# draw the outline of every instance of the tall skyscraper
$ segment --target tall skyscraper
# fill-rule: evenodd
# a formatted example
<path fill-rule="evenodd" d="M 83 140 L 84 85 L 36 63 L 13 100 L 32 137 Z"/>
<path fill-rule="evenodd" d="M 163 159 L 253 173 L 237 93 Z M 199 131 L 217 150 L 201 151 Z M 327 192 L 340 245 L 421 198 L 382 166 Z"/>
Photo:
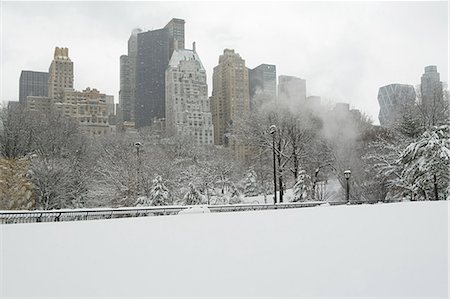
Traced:
<path fill-rule="evenodd" d="M 50 99 L 60 100 L 65 89 L 73 90 L 74 75 L 73 70 L 73 63 L 70 59 L 68 55 L 68 48 L 62 48 L 56 47 L 54 53 L 54 58 L 49 68 L 48 95 Z"/>
<path fill-rule="evenodd" d="M 151 125 L 155 118 L 158 119 L 165 117 L 165 73 L 169 60 L 169 52 L 170 40 L 167 28 L 139 33 L 138 38 L 137 72 L 136 81 L 136 103 L 135 110 L 136 128 L 138 128 Z"/>
<path fill-rule="evenodd" d="M 425 67 L 425 72 L 421 78 L 421 100 L 423 104 L 430 104 L 437 99 L 441 99 L 443 86 L 440 80 L 440 75 L 437 71 L 437 66 L 431 65 Z"/>
<path fill-rule="evenodd" d="M 169 57 L 171 57 L 173 52 L 175 48 L 180 49 L 184 49 L 185 47 L 185 21 L 182 19 L 173 18 L 164 28 L 167 28 L 168 30 L 170 41 Z"/>
<path fill-rule="evenodd" d="M 95 89 L 87 88 L 81 92 L 73 89 L 73 63 L 68 56 L 68 49 L 56 47 L 53 60 L 50 66 L 49 76 L 48 80 L 49 84 L 49 97 L 39 96 L 27 96 L 26 106 L 29 110 L 36 111 L 47 111 L 51 109 L 57 109 L 64 115 L 76 119 L 79 123 L 81 128 L 92 135 L 108 134 L 114 131 L 114 127 L 109 125 L 108 117 L 110 113 L 114 113 L 114 97 L 106 95 Z"/>
<path fill-rule="evenodd" d="M 304 105 L 306 100 L 306 80 L 296 77 L 292 76 L 288 76 L 280 75 L 278 82 L 278 99 L 282 102 L 286 102 L 293 106 Z"/>
<path fill-rule="evenodd" d="M 251 110 L 252 110 L 260 106 L 264 103 L 276 98 L 276 65 L 262 64 L 254 68 L 249 70 L 249 82 L 250 102 Z"/>
<path fill-rule="evenodd" d="M 228 140 L 227 136 L 230 127 L 235 119 L 242 117 L 249 112 L 250 108 L 248 70 L 245 65 L 245 60 L 240 57 L 240 55 L 233 50 L 225 49 L 223 53 L 219 58 L 219 64 L 214 68 L 213 75 L 213 87 L 211 101 L 211 105 L 214 128 L 214 141 L 216 145 L 228 145 Z"/>
<path fill-rule="evenodd" d="M 137 128 L 151 125 L 155 119 L 161 119 L 165 118 L 165 71 L 168 65 L 169 60 L 174 49 L 184 47 L 184 20 L 178 19 L 172 19 L 164 28 L 160 29 L 137 33 L 136 77 L 135 112 L 135 123 Z"/>
<path fill-rule="evenodd" d="M 48 87 L 49 73 L 47 72 L 25 71 L 22 71 L 20 76 L 19 87 L 19 101 L 21 104 L 25 104 L 28 96 L 48 97 Z"/>
<path fill-rule="evenodd" d="M 213 144 L 213 126 L 207 87 L 206 72 L 195 49 L 195 43 L 192 50 L 180 49 L 175 49 L 170 60 L 166 73 L 166 129 L 170 136 L 177 135 L 188 136 L 198 144 L 201 145 Z"/>
<path fill-rule="evenodd" d="M 379 117 L 379 121 L 381 126 L 386 127 L 392 127 L 398 124 L 401 120 L 403 115 L 408 108 L 413 106 L 416 98 L 416 94 L 413 86 L 404 84 L 391 84 L 379 88 L 378 97 L 378 101 L 380 106 Z"/>
<path fill-rule="evenodd" d="M 425 67 L 425 72 L 421 78 L 420 97 L 421 109 L 423 125 L 430 126 L 438 125 L 447 122 L 449 118 L 448 113 L 448 105 L 450 104 L 445 102 L 443 90 L 443 84 L 440 80 L 440 75 L 437 71 L 437 67 L 433 65 Z"/>
<path fill-rule="evenodd" d="M 128 41 L 128 55 L 122 55 L 120 58 L 120 80 L 119 103 L 121 119 L 122 121 L 131 122 L 135 122 L 135 114 L 136 92 L 136 74 L 137 52 L 137 35 L 143 31 L 138 28 L 133 30 L 131 35 Z"/>

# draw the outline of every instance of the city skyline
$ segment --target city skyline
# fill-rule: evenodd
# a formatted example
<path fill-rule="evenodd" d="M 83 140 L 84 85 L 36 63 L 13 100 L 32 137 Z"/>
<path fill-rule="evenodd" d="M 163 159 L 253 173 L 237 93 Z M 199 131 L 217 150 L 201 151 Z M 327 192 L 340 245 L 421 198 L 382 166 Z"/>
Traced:
<path fill-rule="evenodd" d="M 135 27 L 150 30 L 163 27 L 171 18 L 183 18 L 186 22 L 186 45 L 197 42 L 197 50 L 205 66 L 210 94 L 213 68 L 224 48 L 235 49 L 246 61 L 247 67 L 254 68 L 263 63 L 274 64 L 277 68 L 277 75 L 289 75 L 306 79 L 307 96 L 320 95 L 324 101 L 345 102 L 366 113 L 377 123 L 379 110 L 377 95 L 379 87 L 392 83 L 411 84 L 415 86 L 420 83 L 420 76 L 425 65 L 437 65 L 443 82 L 448 82 L 447 41 L 448 4 L 444 2 L 424 3 L 328 3 L 326 10 L 323 4 L 306 2 L 284 3 L 198 3 L 158 3 L 115 2 L 106 4 L 101 2 L 75 3 L 51 3 L 53 15 L 49 15 L 48 3 L 22 3 L 2 2 L 2 75 L 1 101 L 18 101 L 18 81 L 21 70 L 48 71 L 49 54 L 55 46 L 69 47 L 74 64 L 75 88 L 81 90 L 87 87 L 94 87 L 108 94 L 113 94 L 118 102 L 119 82 L 119 56 L 126 52 L 128 38 Z M 246 13 L 248 19 L 236 18 L 237 22 L 231 23 L 223 16 L 231 10 L 239 16 Z M 271 22 L 261 22 L 259 18 L 271 16 L 268 11 L 275 16 Z M 23 41 L 31 43 L 33 47 L 25 46 Z M 78 9 L 76 15 L 68 8 Z M 221 11 L 220 15 L 213 15 L 214 11 Z M 27 24 L 23 25 L 23 18 L 27 18 Z M 324 24 L 327 19 L 333 26 Z M 345 17 L 339 14 L 345 10 Z M 421 16 L 419 23 L 415 16 Z M 66 24 L 62 20 L 72 20 Z"/>

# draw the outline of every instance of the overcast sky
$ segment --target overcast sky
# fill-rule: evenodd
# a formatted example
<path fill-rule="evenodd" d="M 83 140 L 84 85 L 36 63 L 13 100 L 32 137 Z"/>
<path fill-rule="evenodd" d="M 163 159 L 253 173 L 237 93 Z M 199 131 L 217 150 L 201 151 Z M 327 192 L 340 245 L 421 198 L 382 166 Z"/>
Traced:
<path fill-rule="evenodd" d="M 47 71 L 52 59 L 55 46 L 68 47 L 70 57 L 74 63 L 75 89 L 81 90 L 89 86 L 114 96 L 118 103 L 119 79 L 119 56 L 127 53 L 127 41 L 133 28 L 139 27 L 145 30 L 162 28 L 172 17 L 185 19 L 186 47 L 190 49 L 193 41 L 197 42 L 197 51 L 207 71 L 208 82 L 211 83 L 212 71 L 225 47 L 235 49 L 245 60 L 248 67 L 253 68 L 263 63 L 276 64 L 278 75 L 293 75 L 307 80 L 307 95 L 318 95 L 335 102 L 348 102 L 353 107 L 363 110 L 377 122 L 378 110 L 377 93 L 380 86 L 392 83 L 418 84 L 425 65 L 437 65 L 443 81 L 448 81 L 448 2 L 221 2 L 1 2 L 2 8 L 1 17 L 1 101 L 18 100 L 20 70 Z M 209 83 L 209 94 L 213 87 Z"/>

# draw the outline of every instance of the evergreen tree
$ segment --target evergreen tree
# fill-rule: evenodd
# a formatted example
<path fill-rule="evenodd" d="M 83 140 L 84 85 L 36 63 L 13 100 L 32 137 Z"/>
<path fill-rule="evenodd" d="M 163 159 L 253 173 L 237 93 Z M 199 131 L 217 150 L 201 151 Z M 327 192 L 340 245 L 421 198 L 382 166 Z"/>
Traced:
<path fill-rule="evenodd" d="M 450 176 L 449 177 L 450 167 L 450 141 L 449 126 L 445 125 L 438 127 L 432 127 L 425 132 L 419 140 L 410 144 L 403 152 L 401 157 L 401 161 L 404 165 L 404 169 L 402 174 L 403 178 L 413 186 L 414 190 L 426 199 L 432 198 L 436 200 L 441 199 L 445 199 L 448 188 Z"/>
<path fill-rule="evenodd" d="M 307 174 L 305 170 L 300 170 L 299 173 L 296 184 L 294 186 L 294 197 L 293 201 L 299 201 L 306 200 L 309 194 L 308 194 L 311 190 L 312 180 L 311 182 L 311 177 Z"/>
<path fill-rule="evenodd" d="M 167 205 L 169 196 L 169 194 L 168 190 L 162 181 L 162 180 L 161 176 L 157 175 L 153 181 L 153 185 L 150 194 L 149 198 L 153 206 L 158 206 Z"/>
<path fill-rule="evenodd" d="M 252 169 L 250 169 L 247 174 L 247 176 L 244 182 L 244 193 L 246 197 L 255 196 L 256 196 L 260 193 L 258 191 L 257 179 L 255 171 Z"/>
<path fill-rule="evenodd" d="M 184 197 L 184 201 L 186 204 L 187 205 L 196 205 L 201 204 L 201 196 L 199 192 L 192 183 L 190 183 L 188 192 L 186 193 Z"/>

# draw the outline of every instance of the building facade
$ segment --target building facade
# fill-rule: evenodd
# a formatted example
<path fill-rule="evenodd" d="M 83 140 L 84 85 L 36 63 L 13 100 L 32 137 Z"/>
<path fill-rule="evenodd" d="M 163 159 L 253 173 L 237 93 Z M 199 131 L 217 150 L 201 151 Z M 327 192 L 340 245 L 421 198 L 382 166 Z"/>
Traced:
<path fill-rule="evenodd" d="M 108 119 L 108 109 L 106 99 L 106 95 L 95 89 L 86 88 L 84 91 L 66 90 L 63 94 L 63 101 L 55 103 L 55 107 L 62 112 L 65 116 L 73 118 L 77 120 L 84 131 L 94 136 L 97 135 L 103 135 L 111 133 L 114 129 L 109 126 Z"/>
<path fill-rule="evenodd" d="M 306 101 L 306 80 L 297 77 L 291 76 L 287 76 L 281 75 L 278 79 L 278 98 L 281 102 L 285 102 L 290 104 L 291 106 L 296 107 L 304 105 Z"/>
<path fill-rule="evenodd" d="M 233 50 L 225 49 L 223 53 L 219 58 L 219 64 L 214 68 L 213 75 L 213 87 L 211 99 L 211 106 L 214 129 L 214 143 L 217 145 L 228 145 L 229 129 L 233 122 L 240 117 L 244 117 L 250 110 L 250 102 L 249 87 L 248 70 L 245 65 L 245 60 L 240 57 L 240 55 Z"/>
<path fill-rule="evenodd" d="M 48 111 L 51 109 L 52 101 L 49 97 L 33 96 L 28 96 L 26 102 L 26 108 L 32 111 L 42 111 L 40 112 Z"/>
<path fill-rule="evenodd" d="M 169 136 L 188 136 L 199 145 L 212 145 L 214 141 L 213 134 L 213 130 L 212 117 L 210 109 L 210 102 L 208 95 L 206 72 L 195 49 L 195 43 L 192 50 L 180 49 L 175 49 L 170 60 L 166 73 L 166 102 L 165 106 L 166 112 L 166 131 Z"/>
<path fill-rule="evenodd" d="M 77 91 L 73 89 L 73 64 L 68 55 L 68 48 L 57 48 L 55 50 L 54 60 L 51 63 L 49 75 L 49 97 L 37 96 L 27 96 L 27 107 L 30 111 L 40 111 L 44 112 L 52 109 L 56 109 L 66 116 L 77 120 L 83 130 L 92 135 L 104 135 L 115 131 L 115 127 L 109 125 L 108 116 L 114 112 L 114 97 L 106 95 L 95 89 L 88 88 L 82 91 Z"/>
<path fill-rule="evenodd" d="M 421 83 L 420 87 L 421 93 L 421 100 L 423 104 L 431 104 L 437 99 L 442 99 L 443 85 L 440 79 L 440 75 L 437 70 L 437 66 L 432 65 L 430 66 L 426 66 L 424 74 L 421 77 Z"/>
<path fill-rule="evenodd" d="M 143 32 L 139 29 L 133 31 L 128 43 L 128 55 L 122 55 L 120 59 L 121 70 L 120 73 L 120 81 L 121 81 L 119 101 L 121 109 L 122 121 L 135 122 L 135 127 L 140 128 L 146 126 L 151 126 L 156 120 L 165 118 L 165 72 L 172 54 L 175 49 L 183 49 L 185 41 L 184 34 L 184 25 L 185 21 L 181 19 L 172 19 L 164 28 Z"/>
<path fill-rule="evenodd" d="M 184 49 L 185 47 L 185 20 L 181 19 L 174 18 L 164 27 L 168 30 L 170 42 L 169 51 L 169 58 L 171 58 L 172 54 L 174 51 L 174 49 Z"/>
<path fill-rule="evenodd" d="M 276 99 L 277 88 L 276 81 L 276 66 L 268 64 L 262 64 L 254 68 L 249 70 L 249 82 L 250 104 L 250 109 L 253 110 L 270 101 Z"/>
<path fill-rule="evenodd" d="M 378 100 L 380 108 L 379 114 L 378 118 L 381 126 L 386 127 L 393 127 L 397 125 L 401 121 L 403 113 L 409 108 L 413 106 L 415 102 L 416 98 L 416 94 L 413 86 L 405 84 L 391 84 L 379 88 L 378 96 Z"/>
<path fill-rule="evenodd" d="M 105 99 L 107 106 L 107 115 L 109 116 L 113 116 L 115 115 L 115 111 L 114 96 L 112 95 L 105 95 Z"/>
<path fill-rule="evenodd" d="M 73 68 L 73 62 L 69 59 L 68 48 L 62 48 L 56 47 L 54 53 L 54 58 L 50 66 L 49 71 L 48 92 L 48 96 L 52 99 L 61 99 L 63 93 L 66 89 L 73 90 L 74 75 Z"/>
<path fill-rule="evenodd" d="M 135 116 L 136 128 L 140 128 L 146 126 L 150 126 L 155 118 L 165 118 L 165 73 L 169 60 L 169 49 L 170 43 L 168 29 L 164 28 L 156 30 L 144 32 L 138 34 L 138 45 L 136 87 L 136 99 Z"/>
<path fill-rule="evenodd" d="M 25 104 L 28 96 L 48 97 L 49 72 L 24 71 L 22 71 L 20 76 L 19 85 L 19 101 L 21 104 Z"/>
<path fill-rule="evenodd" d="M 443 82 L 440 81 L 440 76 L 436 66 L 425 66 L 425 73 L 421 76 L 420 95 L 419 100 L 420 100 L 423 124 L 427 126 L 432 125 L 432 126 L 442 124 L 447 122 L 449 117 L 448 114 L 448 108 L 450 104 L 444 97 Z"/>
<path fill-rule="evenodd" d="M 133 30 L 131 35 L 128 41 L 128 54 L 120 56 L 120 84 L 119 97 L 120 117 L 122 121 L 131 122 L 135 122 L 136 85 L 137 43 L 137 35 L 143 31 L 138 28 Z"/>

